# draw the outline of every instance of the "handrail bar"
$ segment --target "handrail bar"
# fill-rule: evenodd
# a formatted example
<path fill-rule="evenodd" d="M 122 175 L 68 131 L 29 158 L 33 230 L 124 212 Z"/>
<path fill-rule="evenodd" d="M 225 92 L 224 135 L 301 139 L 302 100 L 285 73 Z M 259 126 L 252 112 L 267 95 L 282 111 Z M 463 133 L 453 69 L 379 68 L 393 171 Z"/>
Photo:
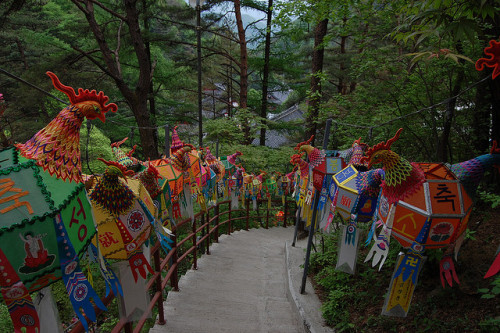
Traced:
<path fill-rule="evenodd" d="M 232 209 L 230 200 L 219 202 L 213 206 L 207 207 L 207 212 L 199 212 L 194 215 L 194 220 L 187 218 L 179 222 L 171 228 L 174 235 L 172 249 L 162 259 L 160 255 L 161 247 L 158 240 L 151 248 L 151 253 L 154 263 L 154 273 L 151 274 L 146 284 L 146 291 L 156 289 L 147 307 L 147 309 L 138 321 L 134 330 L 128 318 L 121 318 L 111 332 L 118 332 L 124 329 L 126 333 L 136 332 L 139 333 L 144 326 L 148 318 L 152 313 L 155 307 L 158 307 L 158 324 L 162 325 L 166 323 L 163 311 L 163 291 L 169 282 L 173 290 L 178 290 L 177 284 L 179 279 L 178 272 L 179 264 L 185 260 L 189 255 L 193 253 L 193 267 L 196 268 L 197 252 L 197 248 L 206 241 L 207 243 L 207 254 L 209 254 L 209 245 L 212 234 L 216 235 L 213 241 L 218 241 L 218 232 L 220 227 L 227 224 L 227 233 L 230 234 L 232 225 L 235 221 L 246 220 L 245 226 L 245 230 L 249 230 L 249 220 L 266 219 L 266 223 L 265 228 L 268 228 L 269 220 L 269 211 L 277 209 L 272 207 L 271 208 L 265 207 L 266 215 L 262 215 L 250 216 L 249 200 L 245 200 L 245 209 Z M 187 224 L 192 221 L 191 231 L 182 240 L 178 241 L 177 234 L 181 227 Z M 288 206 L 291 200 L 285 200 L 284 211 L 284 220 L 283 227 L 287 227 L 287 219 L 295 217 L 288 213 Z M 72 328 L 71 333 L 79 333 L 84 332 L 83 323 L 79 322 Z M 103 303 L 107 306 L 115 297 L 111 292 L 107 297 L 102 298 Z M 181 254 L 178 252 L 182 245 L 186 244 L 191 239 L 192 245 Z M 220 206 L 228 204 L 227 211 L 219 212 Z M 207 233 L 198 239 L 196 237 L 198 233 L 203 231 L 205 228 Z M 218 218 L 229 213 L 228 219 L 220 222 Z M 94 306 L 97 317 L 104 311 Z M 236 212 L 244 212 L 244 215 L 236 217 L 230 216 Z M 210 218 L 209 212 L 214 209 L 216 213 Z M 162 278 L 162 272 L 168 267 L 165 277 Z M 267 202 L 267 199 L 259 199 L 258 203 Z M 201 225 L 197 227 L 197 220 L 204 221 Z M 282 204 L 282 200 L 272 200 L 273 203 L 278 202 Z M 217 223 L 212 225 L 213 220 Z M 85 317 L 90 324 L 92 323 Z"/>

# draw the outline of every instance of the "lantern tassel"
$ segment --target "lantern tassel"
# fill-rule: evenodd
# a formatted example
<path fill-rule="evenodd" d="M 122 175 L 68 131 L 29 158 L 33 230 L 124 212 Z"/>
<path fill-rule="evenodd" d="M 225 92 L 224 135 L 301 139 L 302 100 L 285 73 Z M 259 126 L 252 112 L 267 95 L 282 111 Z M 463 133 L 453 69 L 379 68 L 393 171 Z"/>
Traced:
<path fill-rule="evenodd" d="M 499 246 L 499 250 L 495 259 L 493 263 L 489 269 L 484 277 L 484 278 L 488 278 L 497 274 L 500 270 L 500 248 Z"/>
<path fill-rule="evenodd" d="M 96 322 L 96 314 L 91 299 L 92 299 L 96 306 L 102 310 L 107 311 L 106 307 L 102 302 L 100 298 L 94 290 L 85 276 L 82 272 L 78 261 L 78 257 L 70 241 L 60 213 L 53 220 L 55 229 L 57 233 L 57 240 L 59 256 L 60 256 L 62 277 L 73 308 L 76 314 L 80 320 L 86 331 L 88 331 L 88 323 L 80 310 L 81 308 L 90 321 Z"/>
<path fill-rule="evenodd" d="M 147 275 L 146 269 L 150 272 L 148 273 L 154 274 L 154 273 L 150 265 L 141 250 L 136 251 L 133 255 L 129 257 L 129 262 L 130 266 L 134 279 L 134 280 L 137 284 L 138 276 L 137 272 L 140 272 L 139 273 L 143 279 L 146 279 Z"/>
<path fill-rule="evenodd" d="M 451 255 L 446 255 L 441 259 L 440 264 L 440 276 L 441 282 L 443 289 L 445 286 L 445 279 L 448 284 L 451 288 L 453 285 L 453 281 L 454 279 L 456 283 L 460 284 L 455 269 L 454 263 L 452 258 Z M 453 280 L 452 279 L 453 276 Z"/>
<path fill-rule="evenodd" d="M 100 263 L 99 266 L 100 272 L 105 281 L 106 291 L 106 298 L 108 295 L 111 290 L 115 296 L 118 296 L 118 292 L 123 297 L 123 291 L 120 283 L 117 277 L 106 259 L 100 254 L 98 254 L 98 249 L 94 244 L 90 243 L 89 248 L 89 252 L 96 262 L 98 259 Z"/>
<path fill-rule="evenodd" d="M 36 333 L 40 332 L 40 321 L 32 300 L 26 287 L 22 282 L 2 250 L 0 248 L 0 290 L 8 309 L 14 328 L 15 332 Z"/>

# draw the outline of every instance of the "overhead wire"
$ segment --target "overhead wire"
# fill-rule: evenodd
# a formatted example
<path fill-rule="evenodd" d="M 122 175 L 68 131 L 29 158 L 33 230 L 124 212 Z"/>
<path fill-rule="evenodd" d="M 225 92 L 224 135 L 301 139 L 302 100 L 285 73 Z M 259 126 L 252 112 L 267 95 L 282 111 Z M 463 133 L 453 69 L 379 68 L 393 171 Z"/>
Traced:
<path fill-rule="evenodd" d="M 452 100 L 457 98 L 471 89 L 476 86 L 491 78 L 491 76 L 487 76 L 482 79 L 470 85 L 462 90 L 454 96 L 445 99 L 439 102 L 401 116 L 393 118 L 385 122 L 373 125 L 362 125 L 332 120 L 335 124 L 355 128 L 369 129 L 370 135 L 373 133 L 373 128 L 382 127 L 393 122 L 418 114 L 425 111 L 431 110 Z M 25 80 L 0 68 L 0 72 L 33 88 L 62 103 L 67 105 L 69 104 L 48 92 Z M 157 130 L 163 128 L 169 124 L 165 124 L 158 126 L 151 126 L 153 127 L 127 125 L 109 118 L 106 120 L 123 127 L 127 127 L 132 130 L 135 129 L 140 129 Z"/>

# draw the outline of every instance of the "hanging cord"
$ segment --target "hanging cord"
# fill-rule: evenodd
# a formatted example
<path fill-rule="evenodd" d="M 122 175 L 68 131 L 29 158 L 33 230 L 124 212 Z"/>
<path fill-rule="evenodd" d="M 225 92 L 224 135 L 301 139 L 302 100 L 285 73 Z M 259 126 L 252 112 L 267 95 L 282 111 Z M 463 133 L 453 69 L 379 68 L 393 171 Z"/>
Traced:
<path fill-rule="evenodd" d="M 458 98 L 460 96 L 470 90 L 474 87 L 487 80 L 490 79 L 490 76 L 486 76 L 486 77 L 472 84 L 464 89 L 454 96 L 445 99 L 441 101 L 430 106 L 428 106 L 401 116 L 393 118 L 385 122 L 375 125 L 370 126 L 366 125 L 360 125 L 340 122 L 333 120 L 336 124 L 350 127 L 359 128 L 365 128 L 370 130 L 370 135 L 372 135 L 372 129 L 384 126 L 396 121 L 421 113 L 421 112 L 433 110 L 436 107 L 447 103 L 454 99 Z"/>
<path fill-rule="evenodd" d="M 456 98 L 483 82 L 491 78 L 492 77 L 488 75 L 482 79 L 472 84 L 464 89 L 454 96 L 432 105 L 418 110 L 405 115 L 393 118 L 385 122 L 381 123 L 377 125 L 362 125 L 347 123 L 340 122 L 333 120 L 334 124 L 341 125 L 356 128 L 362 128 L 369 129 L 370 131 L 374 128 L 381 127 L 391 123 L 422 112 L 430 110 L 440 105 L 448 103 L 451 100 Z M 44 90 L 22 79 L 21 78 L 10 73 L 1 68 L 0 67 L 0 72 L 31 87 L 40 91 L 48 96 L 53 98 L 67 105 L 69 104 L 64 101 Z M 130 128 L 131 130 L 136 129 L 146 129 L 157 130 L 164 127 L 165 125 L 158 126 L 154 127 L 146 127 L 125 125 L 122 123 L 115 121 L 111 119 L 106 120 L 121 126 Z"/>
<path fill-rule="evenodd" d="M 31 87 L 62 103 L 69 105 L 67 102 L 62 100 L 48 92 L 42 89 L 31 83 L 26 81 L 23 79 L 8 72 L 1 68 L 0 69 L 0 73 L 2 73 L 6 75 Z"/>

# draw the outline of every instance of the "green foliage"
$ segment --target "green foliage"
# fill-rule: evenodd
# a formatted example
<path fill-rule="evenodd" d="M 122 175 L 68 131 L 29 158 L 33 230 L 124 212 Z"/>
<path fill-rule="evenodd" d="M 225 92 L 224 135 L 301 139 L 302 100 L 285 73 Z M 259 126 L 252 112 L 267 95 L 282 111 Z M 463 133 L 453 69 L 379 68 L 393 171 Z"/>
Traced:
<path fill-rule="evenodd" d="M 341 331 L 344 328 L 352 328 L 355 326 L 351 323 L 349 323 L 345 320 L 348 315 L 348 308 L 347 306 L 352 299 L 353 295 L 349 287 L 344 284 L 340 285 L 336 289 L 332 289 L 328 295 L 328 302 L 323 303 L 321 308 L 324 317 L 327 324 L 334 326 Z"/>
<path fill-rule="evenodd" d="M 205 120 L 203 126 L 204 130 L 207 134 L 206 139 L 210 141 L 214 142 L 218 140 L 220 144 L 225 144 L 238 143 L 243 142 L 244 136 L 239 126 L 240 125 L 236 118 L 232 117 L 233 118 L 221 118 L 210 120 Z"/>
<path fill-rule="evenodd" d="M 14 328 L 8 311 L 7 307 L 3 302 L 1 303 L 0 304 L 0 327 L 6 332 L 13 332 Z"/>
<path fill-rule="evenodd" d="M 111 142 L 109 138 L 104 135 L 102 131 L 95 127 L 91 128 L 89 144 L 87 145 L 88 138 L 87 133 L 87 127 L 83 125 L 80 134 L 80 145 L 82 160 L 82 172 L 85 174 L 93 174 L 103 173 L 106 167 L 106 164 L 96 159 L 99 157 L 109 161 L 116 160 L 111 149 Z M 121 148 L 126 151 L 125 147 Z M 88 162 L 87 159 L 87 153 L 88 155 Z"/>
<path fill-rule="evenodd" d="M 500 296 L 500 275 L 497 275 L 491 283 L 492 288 L 482 288 L 478 290 L 479 292 L 483 294 L 480 298 L 488 299 L 498 297 L 499 294 Z"/>
<path fill-rule="evenodd" d="M 485 191 L 478 191 L 479 198 L 488 204 L 492 205 L 491 206 L 491 208 L 497 208 L 500 204 L 500 195 L 493 193 Z"/>
<path fill-rule="evenodd" d="M 261 169 L 262 170 L 269 173 L 277 171 L 283 174 L 291 171 L 292 167 L 289 161 L 290 157 L 294 152 L 293 148 L 289 147 L 283 147 L 276 149 L 260 146 L 252 146 L 228 144 L 220 146 L 221 156 L 233 154 L 234 152 L 239 151 L 243 153 L 239 158 L 247 172 L 259 174 Z"/>
<path fill-rule="evenodd" d="M 494 318 L 487 318 L 480 322 L 479 324 L 480 328 L 480 332 L 484 332 L 485 333 L 499 331 L 500 329 L 500 317 L 496 317 Z"/>
<path fill-rule="evenodd" d="M 465 239 L 473 240 L 477 240 L 476 239 L 474 236 L 474 233 L 475 235 L 476 231 L 472 230 L 469 228 L 467 228 L 466 231 Z"/>

